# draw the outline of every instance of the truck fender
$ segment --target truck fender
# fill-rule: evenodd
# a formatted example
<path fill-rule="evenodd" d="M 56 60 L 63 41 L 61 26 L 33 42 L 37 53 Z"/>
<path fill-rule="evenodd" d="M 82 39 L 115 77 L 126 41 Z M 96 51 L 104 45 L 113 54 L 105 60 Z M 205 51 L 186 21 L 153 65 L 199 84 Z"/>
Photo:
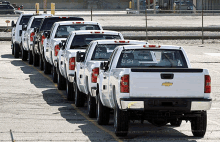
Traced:
<path fill-rule="evenodd" d="M 116 95 L 115 84 L 112 89 L 112 99 L 110 99 L 110 102 L 111 108 L 115 108 L 116 105 L 115 105 L 117 102 Z"/>

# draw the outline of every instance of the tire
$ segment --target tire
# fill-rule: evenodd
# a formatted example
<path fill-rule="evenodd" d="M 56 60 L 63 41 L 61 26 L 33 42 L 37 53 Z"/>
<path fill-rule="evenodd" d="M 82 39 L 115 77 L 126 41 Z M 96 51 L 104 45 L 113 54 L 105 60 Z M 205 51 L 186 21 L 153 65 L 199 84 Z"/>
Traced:
<path fill-rule="evenodd" d="M 67 78 L 66 81 L 66 88 L 67 100 L 72 101 L 74 101 L 74 99 L 75 95 L 74 97 L 73 83 L 69 82 Z"/>
<path fill-rule="evenodd" d="M 34 50 L 33 53 L 33 65 L 35 66 L 39 66 L 39 55 L 35 54 Z"/>
<path fill-rule="evenodd" d="M 110 115 L 110 109 L 104 106 L 101 101 L 100 97 L 99 95 L 101 94 L 98 94 L 97 99 L 96 114 L 97 119 L 97 123 L 100 125 L 107 125 L 109 123 Z"/>
<path fill-rule="evenodd" d="M 33 58 L 32 51 L 29 50 L 28 53 L 28 62 L 30 65 L 33 64 Z"/>
<path fill-rule="evenodd" d="M 44 68 L 43 66 L 44 72 L 44 74 L 51 74 L 51 64 L 49 63 L 45 60 L 44 60 L 43 64 L 44 62 Z M 41 59 L 42 59 L 42 58 L 41 57 Z"/>
<path fill-rule="evenodd" d="M 79 91 L 76 80 L 75 79 L 74 85 L 75 99 L 75 106 L 78 107 L 83 107 L 84 105 L 84 94 L 83 93 Z"/>
<path fill-rule="evenodd" d="M 91 118 L 95 118 L 96 116 L 96 101 L 94 97 L 93 98 L 89 92 L 88 94 L 87 97 L 88 95 L 87 100 L 87 112 L 89 117 Z"/>
<path fill-rule="evenodd" d="M 194 136 L 199 137 L 204 137 L 205 133 L 206 133 L 207 123 L 207 112 L 205 111 L 203 112 L 201 112 L 201 117 L 196 117 L 191 120 L 191 129 Z"/>
<path fill-rule="evenodd" d="M 129 123 L 129 119 L 128 116 L 129 116 L 127 111 L 124 111 L 120 110 L 117 104 L 118 103 L 114 103 L 116 104 L 114 111 L 114 129 L 116 136 L 126 136 L 128 133 L 129 125 L 128 127 Z"/>
<path fill-rule="evenodd" d="M 25 50 L 24 50 L 23 46 L 21 50 L 22 50 L 22 59 L 23 61 L 27 61 L 28 56 L 28 52 Z"/>
<path fill-rule="evenodd" d="M 171 121 L 170 122 L 171 126 L 180 127 L 180 126 L 182 122 L 182 120 L 173 120 Z"/>
<path fill-rule="evenodd" d="M 40 55 L 39 56 L 39 66 L 40 70 L 44 70 L 44 65 L 45 67 L 43 57 Z M 43 72 L 46 74 L 48 73 Z"/>
<path fill-rule="evenodd" d="M 14 46 L 15 44 L 14 51 L 14 58 L 19 58 L 19 53 L 20 49 L 19 45 L 15 43 Z"/>
<path fill-rule="evenodd" d="M 66 88 L 65 89 L 66 85 L 66 81 L 64 77 L 63 77 L 59 71 L 58 72 L 58 76 L 57 81 L 58 89 L 61 90 L 65 90 Z"/>
<path fill-rule="evenodd" d="M 14 55 L 14 44 L 12 42 L 12 55 Z"/>
<path fill-rule="evenodd" d="M 58 77 L 57 73 L 56 68 L 54 65 L 52 68 L 52 79 L 54 83 L 57 83 L 57 75 Z"/>

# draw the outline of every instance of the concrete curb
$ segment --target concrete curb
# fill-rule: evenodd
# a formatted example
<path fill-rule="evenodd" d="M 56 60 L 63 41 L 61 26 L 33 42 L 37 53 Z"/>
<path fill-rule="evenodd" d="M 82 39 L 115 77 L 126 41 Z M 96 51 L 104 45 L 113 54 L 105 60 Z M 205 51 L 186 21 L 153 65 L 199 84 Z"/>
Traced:
<path fill-rule="evenodd" d="M 148 27 L 147 30 L 150 31 L 202 31 L 202 27 Z M 103 26 L 103 29 L 106 30 L 122 31 L 146 31 L 146 27 L 139 27 L 123 26 L 118 27 L 110 26 Z M 203 27 L 203 31 L 220 31 L 220 27 Z"/>
<path fill-rule="evenodd" d="M 178 39 L 187 40 L 202 39 L 202 36 L 148 36 L 148 40 L 176 40 Z M 124 36 L 125 39 L 134 40 L 146 40 L 146 36 Z M 220 39 L 220 36 L 204 36 L 203 39 Z M 11 41 L 11 37 L 0 37 L 0 41 Z"/>
<path fill-rule="evenodd" d="M 11 41 L 11 37 L 0 37 L 0 41 Z"/>
<path fill-rule="evenodd" d="M 178 39 L 187 40 L 202 39 L 202 36 L 148 36 L 148 40 L 176 40 Z M 136 40 L 146 40 L 146 36 L 124 36 L 125 39 Z M 220 39 L 220 36 L 203 36 L 203 39 Z"/>

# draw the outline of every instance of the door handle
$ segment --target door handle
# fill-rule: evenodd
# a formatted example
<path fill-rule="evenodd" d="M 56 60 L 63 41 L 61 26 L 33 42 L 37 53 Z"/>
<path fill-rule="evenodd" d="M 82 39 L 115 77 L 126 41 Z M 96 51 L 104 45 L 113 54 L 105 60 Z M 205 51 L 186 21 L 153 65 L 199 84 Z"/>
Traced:
<path fill-rule="evenodd" d="M 63 61 L 61 61 L 61 66 L 63 63 Z"/>

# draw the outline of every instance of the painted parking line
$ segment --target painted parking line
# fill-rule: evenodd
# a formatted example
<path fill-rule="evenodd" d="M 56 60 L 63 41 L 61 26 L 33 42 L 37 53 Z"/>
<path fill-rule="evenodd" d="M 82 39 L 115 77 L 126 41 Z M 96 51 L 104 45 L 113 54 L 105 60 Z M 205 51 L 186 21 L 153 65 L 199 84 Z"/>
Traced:
<path fill-rule="evenodd" d="M 124 142 L 118 138 L 113 132 L 105 128 L 100 125 L 95 121 L 87 116 L 87 114 L 86 114 L 80 110 L 80 109 L 75 106 L 75 104 L 71 104 L 72 107 L 80 114 L 90 122 L 94 124 L 95 126 L 104 131 L 110 135 L 117 141 L 120 142 Z M 62 91 L 58 90 L 56 82 L 55 84 L 52 79 L 48 76 L 43 73 L 44 72 L 35 67 L 31 65 L 30 65 L 26 62 L 24 62 L 25 64 L 35 69 L 36 70 L 42 75 L 54 84 L 55 88 L 56 87 L 58 92 L 63 98 L 67 100 L 66 96 L 64 95 Z"/>

